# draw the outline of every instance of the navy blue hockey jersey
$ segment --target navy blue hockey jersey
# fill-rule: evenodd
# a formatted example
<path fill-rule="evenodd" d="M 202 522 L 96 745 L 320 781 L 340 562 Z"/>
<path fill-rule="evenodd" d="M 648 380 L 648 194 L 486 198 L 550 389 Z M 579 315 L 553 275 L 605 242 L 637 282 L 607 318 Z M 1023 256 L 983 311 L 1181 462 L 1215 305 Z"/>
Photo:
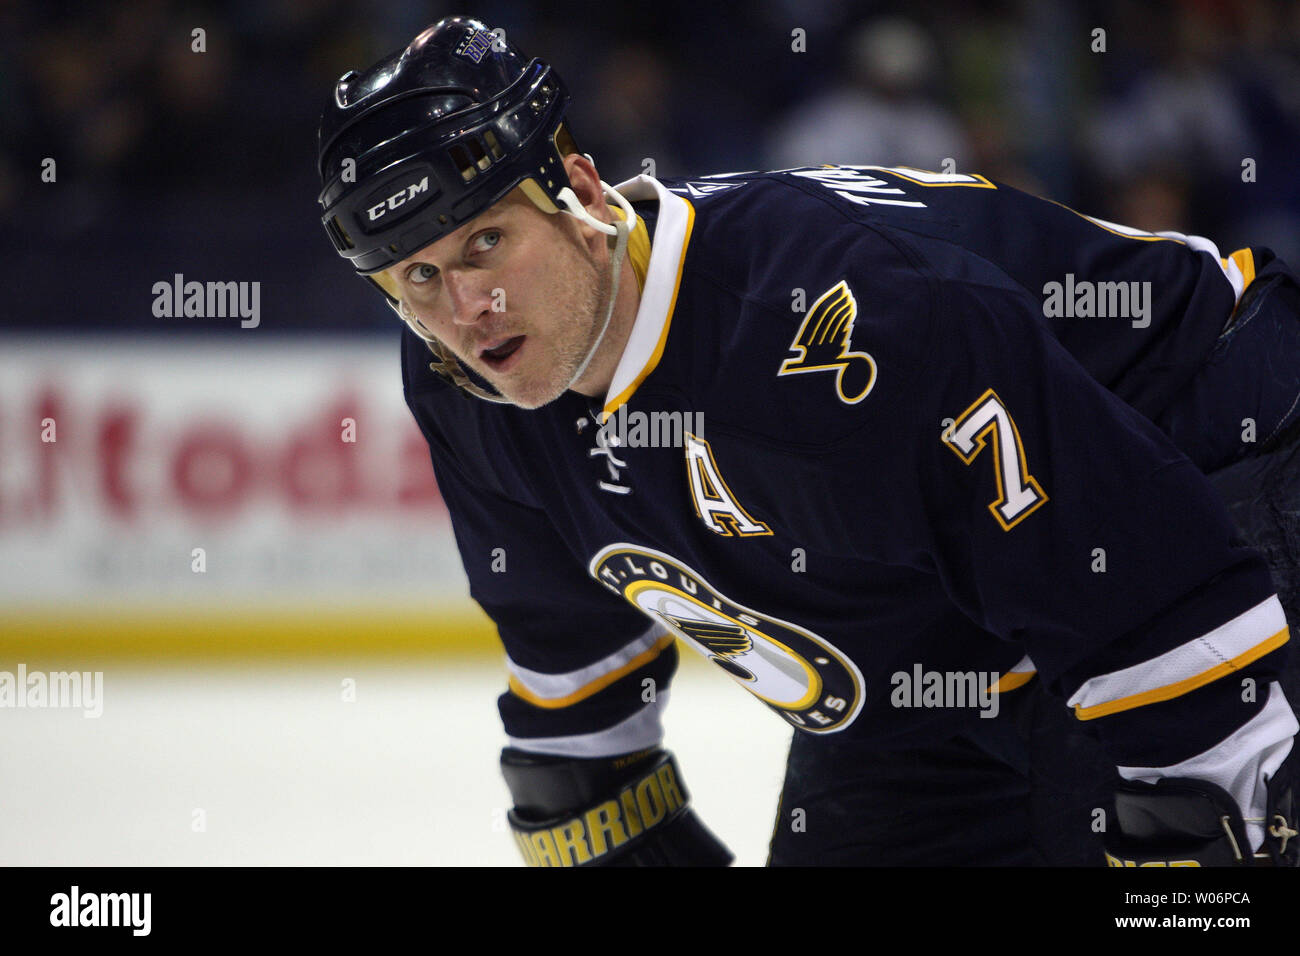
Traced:
<path fill-rule="evenodd" d="M 1262 559 L 1235 539 L 1227 513 L 1193 460 L 1154 424 L 1214 345 L 1256 267 L 1250 250 L 1224 257 L 1205 239 L 1131 231 L 973 176 L 870 167 L 829 167 L 662 182 L 643 176 L 618 186 L 654 228 L 636 324 L 603 404 L 570 392 L 537 411 L 490 404 L 464 395 L 431 372 L 424 343 L 404 333 L 404 383 L 408 402 L 427 439 L 474 597 L 499 627 L 510 681 L 499 707 L 511 745 L 537 752 L 591 757 L 657 745 L 679 639 L 802 732 L 869 734 L 884 742 L 942 733 L 953 713 L 899 698 L 900 675 L 992 673 L 1005 694 L 1033 673 L 1096 728 L 1120 766 L 1166 768 L 1206 751 L 1264 713 L 1289 632 Z M 1242 695 L 1242 678 L 1258 681 L 1259 696 Z"/>

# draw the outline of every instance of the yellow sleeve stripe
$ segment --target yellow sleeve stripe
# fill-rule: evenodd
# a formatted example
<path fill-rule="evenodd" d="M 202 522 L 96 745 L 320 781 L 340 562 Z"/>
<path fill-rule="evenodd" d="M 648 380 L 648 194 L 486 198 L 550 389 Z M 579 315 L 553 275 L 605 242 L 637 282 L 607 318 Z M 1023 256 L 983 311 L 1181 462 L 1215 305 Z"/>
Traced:
<path fill-rule="evenodd" d="M 529 689 L 513 674 L 508 677 L 508 685 L 511 692 L 528 703 L 543 709 L 558 709 L 570 706 L 590 697 L 654 659 L 672 644 L 676 637 L 670 633 L 662 637 L 648 649 L 616 669 L 610 671 L 565 696 L 550 698 L 541 697 Z"/>
<path fill-rule="evenodd" d="M 1027 683 L 1036 676 L 1036 671 L 1010 672 L 1003 675 L 992 688 L 992 692 L 999 693 L 1010 691 L 1020 687 Z"/>
<path fill-rule="evenodd" d="M 1254 280 L 1256 273 L 1252 249 L 1244 248 L 1233 252 L 1226 258 L 1220 259 L 1226 272 L 1229 261 L 1236 264 L 1244 280 L 1244 286 L 1248 286 Z"/>
<path fill-rule="evenodd" d="M 1252 252 L 1248 247 L 1232 252 L 1228 258 L 1220 258 L 1221 265 L 1226 277 L 1233 286 L 1236 301 L 1233 312 L 1234 316 L 1243 294 L 1256 277 L 1256 271 Z M 1238 288 L 1238 277 L 1241 281 Z"/>
<path fill-rule="evenodd" d="M 1232 658 L 1191 677 L 1147 691 L 1119 698 L 1089 707 L 1075 706 L 1075 716 L 1081 720 L 1088 720 L 1139 707 L 1176 698 L 1195 690 L 1247 665 L 1271 652 L 1286 643 L 1289 638 L 1289 629 L 1284 627 L 1270 638 Z"/>

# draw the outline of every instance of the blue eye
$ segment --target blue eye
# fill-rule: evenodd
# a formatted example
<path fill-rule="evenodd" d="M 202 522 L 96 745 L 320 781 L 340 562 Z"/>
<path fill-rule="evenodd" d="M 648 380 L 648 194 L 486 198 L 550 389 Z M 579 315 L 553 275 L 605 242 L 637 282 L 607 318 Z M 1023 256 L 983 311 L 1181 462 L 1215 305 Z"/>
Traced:
<path fill-rule="evenodd" d="M 413 267 L 407 274 L 407 280 L 414 284 L 421 284 L 431 279 L 436 275 L 438 270 L 434 267 L 426 264 L 420 264 Z"/>
<path fill-rule="evenodd" d="M 495 247 L 499 242 L 501 238 L 501 233 L 495 230 L 491 230 L 481 234 L 474 239 L 475 243 L 486 243 L 486 251 Z"/>

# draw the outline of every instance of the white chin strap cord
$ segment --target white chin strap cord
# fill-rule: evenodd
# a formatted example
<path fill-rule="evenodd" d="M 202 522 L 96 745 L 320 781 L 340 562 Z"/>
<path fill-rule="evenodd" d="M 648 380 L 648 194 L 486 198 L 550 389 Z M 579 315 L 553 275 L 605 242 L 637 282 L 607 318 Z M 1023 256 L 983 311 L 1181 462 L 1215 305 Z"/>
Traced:
<path fill-rule="evenodd" d="M 615 200 L 624 213 L 625 218 L 611 223 L 604 223 L 592 216 L 578 200 L 571 188 L 567 186 L 560 190 L 558 197 L 566 212 L 610 238 L 612 276 L 609 301 L 600 331 L 594 340 L 585 358 L 565 386 L 565 390 L 571 389 L 587 370 L 607 332 L 618 296 L 621 272 L 632 225 L 635 221 L 636 214 L 628 200 L 601 179 L 600 184 L 605 196 Z"/>

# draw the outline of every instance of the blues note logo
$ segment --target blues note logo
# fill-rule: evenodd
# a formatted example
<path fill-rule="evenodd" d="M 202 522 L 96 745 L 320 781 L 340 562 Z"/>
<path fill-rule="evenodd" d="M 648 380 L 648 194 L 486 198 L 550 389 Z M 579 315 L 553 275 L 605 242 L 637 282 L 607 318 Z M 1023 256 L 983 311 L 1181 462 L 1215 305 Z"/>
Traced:
<path fill-rule="evenodd" d="M 844 279 L 817 298 L 809 310 L 790 347 L 795 356 L 784 360 L 777 374 L 781 376 L 812 372 L 835 372 L 838 397 L 847 404 L 857 404 L 869 394 L 876 380 L 876 362 L 867 352 L 851 351 L 851 338 L 857 313 L 857 302 Z"/>

